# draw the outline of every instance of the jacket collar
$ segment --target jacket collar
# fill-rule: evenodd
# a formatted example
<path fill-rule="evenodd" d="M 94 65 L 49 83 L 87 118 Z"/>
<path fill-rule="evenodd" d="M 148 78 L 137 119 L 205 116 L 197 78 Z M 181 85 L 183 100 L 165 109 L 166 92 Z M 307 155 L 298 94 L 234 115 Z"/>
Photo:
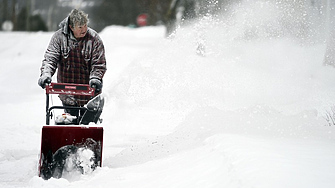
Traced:
<path fill-rule="evenodd" d="M 60 22 L 59 26 L 62 31 L 65 35 L 70 35 L 70 31 L 71 33 L 69 26 L 69 16 L 67 17 L 61 22 Z"/>

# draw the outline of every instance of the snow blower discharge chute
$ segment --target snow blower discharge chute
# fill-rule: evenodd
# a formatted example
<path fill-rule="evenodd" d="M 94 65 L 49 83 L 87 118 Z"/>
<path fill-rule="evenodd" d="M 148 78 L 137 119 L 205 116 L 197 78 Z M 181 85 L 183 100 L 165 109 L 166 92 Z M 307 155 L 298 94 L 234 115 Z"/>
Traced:
<path fill-rule="evenodd" d="M 103 132 L 103 127 L 89 124 L 92 122 L 96 124 L 100 121 L 100 115 L 101 115 L 104 103 L 104 98 L 99 95 L 95 96 L 95 89 L 90 87 L 89 85 L 81 84 L 52 83 L 46 86 L 46 125 L 42 129 L 41 148 L 39 164 L 39 176 L 46 180 L 52 178 L 61 178 L 65 173 L 78 172 L 82 174 L 86 174 L 92 172 L 97 167 L 102 165 Z M 53 106 L 49 107 L 49 94 L 78 95 L 92 96 L 92 99 L 83 107 Z M 54 109 L 76 109 L 80 111 L 79 115 L 75 117 L 65 113 L 55 118 L 55 125 L 50 126 L 50 120 L 53 116 L 52 111 Z"/>

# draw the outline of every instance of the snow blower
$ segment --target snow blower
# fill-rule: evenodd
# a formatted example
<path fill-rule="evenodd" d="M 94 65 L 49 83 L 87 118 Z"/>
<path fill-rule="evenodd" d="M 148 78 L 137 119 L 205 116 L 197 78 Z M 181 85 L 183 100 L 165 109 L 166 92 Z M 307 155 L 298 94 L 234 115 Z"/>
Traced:
<path fill-rule="evenodd" d="M 100 121 L 100 115 L 101 115 L 104 103 L 104 98 L 99 95 L 95 96 L 95 89 L 90 87 L 89 85 L 81 84 L 52 83 L 46 86 L 46 125 L 42 129 L 41 148 L 39 164 L 39 176 L 46 180 L 52 178 L 61 178 L 64 173 L 78 172 L 82 174 L 86 174 L 93 171 L 97 167 L 102 165 L 103 132 L 103 127 L 97 126 L 96 124 Z M 84 107 L 64 106 L 53 106 L 49 107 L 49 94 L 78 95 L 91 96 L 92 98 Z M 50 126 L 50 120 L 53 116 L 52 111 L 55 109 L 76 109 L 79 111 L 79 115 L 75 117 L 65 113 L 55 118 L 55 125 Z M 92 121 L 95 125 L 91 125 Z"/>

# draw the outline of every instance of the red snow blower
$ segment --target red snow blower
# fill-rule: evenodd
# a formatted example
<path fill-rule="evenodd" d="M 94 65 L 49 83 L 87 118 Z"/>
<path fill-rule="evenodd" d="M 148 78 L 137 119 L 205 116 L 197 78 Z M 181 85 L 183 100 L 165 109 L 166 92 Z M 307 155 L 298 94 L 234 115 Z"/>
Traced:
<path fill-rule="evenodd" d="M 61 178 L 64 173 L 68 173 L 75 171 L 84 174 L 91 172 L 97 167 L 102 165 L 103 132 L 103 127 L 87 125 L 92 122 L 96 124 L 100 119 L 104 103 L 104 99 L 99 95 L 95 96 L 95 89 L 90 87 L 89 85 L 79 84 L 52 83 L 46 86 L 46 125 L 42 129 L 41 148 L 39 164 L 39 176 L 46 180 L 52 178 Z M 84 107 L 65 106 L 53 106 L 49 107 L 49 95 L 51 94 L 74 95 L 91 96 L 92 98 Z M 60 124 L 55 117 L 55 125 L 50 126 L 50 119 L 53 118 L 52 109 L 78 110 L 79 115 L 75 117 L 65 114 L 59 115 L 63 121 Z"/>

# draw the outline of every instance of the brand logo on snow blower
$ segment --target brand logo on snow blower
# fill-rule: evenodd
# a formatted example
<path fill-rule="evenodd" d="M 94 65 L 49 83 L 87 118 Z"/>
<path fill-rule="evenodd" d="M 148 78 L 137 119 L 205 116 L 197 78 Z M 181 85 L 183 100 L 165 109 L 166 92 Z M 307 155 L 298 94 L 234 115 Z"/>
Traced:
<path fill-rule="evenodd" d="M 65 89 L 76 89 L 76 86 L 65 86 Z"/>

